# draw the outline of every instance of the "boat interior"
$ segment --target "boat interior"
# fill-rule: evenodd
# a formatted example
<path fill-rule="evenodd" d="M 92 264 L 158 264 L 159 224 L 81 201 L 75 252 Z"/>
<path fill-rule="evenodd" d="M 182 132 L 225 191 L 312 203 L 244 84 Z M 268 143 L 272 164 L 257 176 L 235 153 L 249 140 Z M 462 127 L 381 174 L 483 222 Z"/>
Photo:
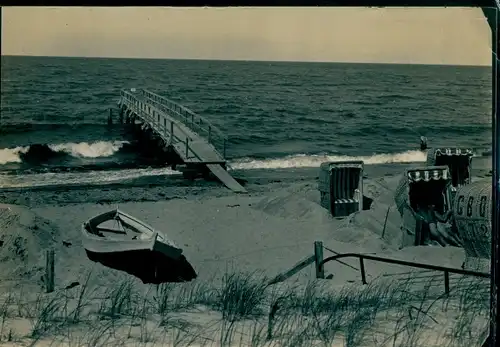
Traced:
<path fill-rule="evenodd" d="M 135 221 L 131 220 L 118 212 L 112 210 L 112 213 L 107 213 L 99 216 L 85 223 L 84 229 L 91 234 L 108 239 L 121 240 L 146 240 L 151 238 L 153 234 L 153 231 Z"/>

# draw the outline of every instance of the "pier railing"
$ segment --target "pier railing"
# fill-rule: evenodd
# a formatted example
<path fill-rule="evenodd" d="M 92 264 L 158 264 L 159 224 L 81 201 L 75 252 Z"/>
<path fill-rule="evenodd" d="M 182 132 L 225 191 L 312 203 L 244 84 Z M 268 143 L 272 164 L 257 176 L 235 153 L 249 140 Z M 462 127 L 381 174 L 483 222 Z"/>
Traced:
<path fill-rule="evenodd" d="M 149 123 L 158 134 L 164 135 L 164 137 L 169 139 L 169 145 L 173 145 L 181 142 L 183 145 L 183 150 L 186 159 L 197 156 L 196 153 L 192 150 L 189 144 L 191 139 L 190 134 L 187 133 L 173 121 L 170 121 L 166 118 L 154 107 L 152 108 L 144 103 L 140 102 L 133 93 L 126 91 L 121 91 L 122 102 L 127 105 L 128 108 L 140 116 Z"/>
<path fill-rule="evenodd" d="M 228 139 L 227 137 L 220 129 L 205 118 L 195 113 L 186 107 L 155 93 L 142 89 L 137 91 L 146 99 L 153 104 L 160 110 L 166 113 L 173 118 L 177 120 L 194 132 L 204 137 L 212 145 L 225 157 L 226 155 L 226 147 Z"/>
<path fill-rule="evenodd" d="M 169 117 L 181 123 L 186 127 L 195 133 L 204 137 L 225 159 L 228 139 L 219 128 L 203 117 L 198 115 L 189 109 L 166 98 L 157 94 L 145 90 L 139 89 L 135 91 L 121 90 L 121 97 L 127 99 L 132 102 L 139 101 L 138 96 L 145 99 L 145 101 L 153 106 L 159 111 L 164 113 Z M 160 114 L 160 119 L 156 121 L 162 126 L 166 126 L 164 125 Z M 145 113 L 153 113 L 145 109 Z"/>

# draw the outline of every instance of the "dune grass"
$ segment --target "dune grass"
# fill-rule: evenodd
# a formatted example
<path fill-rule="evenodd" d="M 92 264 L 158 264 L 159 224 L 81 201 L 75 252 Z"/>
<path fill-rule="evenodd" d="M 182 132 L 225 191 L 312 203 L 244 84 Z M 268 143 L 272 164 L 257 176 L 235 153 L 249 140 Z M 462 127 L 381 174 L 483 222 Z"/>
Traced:
<path fill-rule="evenodd" d="M 182 284 L 164 284 L 157 286 L 146 286 L 125 275 L 112 287 L 91 286 L 93 274 L 85 275 L 80 285 L 70 289 L 61 289 L 49 294 L 43 293 L 30 294 L 25 291 L 10 291 L 0 297 L 0 343 L 13 343 L 20 340 L 27 341 L 33 345 L 43 342 L 51 346 L 165 346 L 344 346 L 348 347 L 367 346 L 415 347 L 420 346 L 469 346 L 480 345 L 488 326 L 488 280 L 464 277 L 452 284 L 450 295 L 445 295 L 442 287 L 436 285 L 434 276 L 424 280 L 411 277 L 391 281 L 378 279 L 367 285 L 356 284 L 339 288 L 331 288 L 329 280 L 313 281 L 305 285 L 290 285 L 285 283 L 269 286 L 266 278 L 256 273 L 226 273 L 222 280 L 209 283 L 198 281 Z"/>

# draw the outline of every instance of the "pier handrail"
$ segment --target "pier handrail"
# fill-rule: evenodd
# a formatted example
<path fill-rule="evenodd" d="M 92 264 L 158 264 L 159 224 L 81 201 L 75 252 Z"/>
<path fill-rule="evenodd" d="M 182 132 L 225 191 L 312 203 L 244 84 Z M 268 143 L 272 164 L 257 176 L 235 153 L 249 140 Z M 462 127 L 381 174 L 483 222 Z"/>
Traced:
<path fill-rule="evenodd" d="M 134 94 L 127 91 L 122 91 L 121 96 L 124 97 L 125 95 L 129 97 L 128 98 L 126 97 L 124 98 L 130 105 L 132 107 L 143 114 L 144 117 L 153 122 L 156 120 L 151 118 L 148 113 L 144 112 L 139 108 L 137 108 L 137 105 L 134 105 L 133 100 L 137 100 L 134 95 Z M 174 122 L 174 124 L 179 130 L 181 132 L 187 137 L 191 139 L 190 134 L 189 134 L 176 124 Z M 161 113 L 162 110 L 161 110 L 157 108 L 152 108 L 158 112 L 156 113 Z"/>
<path fill-rule="evenodd" d="M 156 130 L 161 133 L 170 133 L 175 142 L 182 142 L 185 146 L 185 150 L 186 158 L 190 157 L 190 153 L 199 159 L 200 159 L 198 155 L 192 149 L 189 145 L 189 141 L 192 140 L 189 134 L 188 134 L 174 122 L 170 122 L 170 131 L 167 127 L 166 122 L 166 118 L 162 117 L 164 125 L 160 120 L 159 117 L 157 118 L 142 110 L 133 102 L 136 100 L 133 94 L 126 91 L 122 91 L 121 95 L 123 100 L 127 105 L 131 109 L 142 116 L 145 120 L 149 121 L 152 127 Z M 184 134 L 186 138 L 185 142 L 175 134 L 179 132 Z M 152 109 L 157 111 L 158 117 L 162 114 L 155 108 Z M 172 130 L 176 126 L 177 131 Z"/>
<path fill-rule="evenodd" d="M 166 98 L 157 94 L 141 89 L 137 89 L 136 91 L 122 90 L 121 93 L 122 99 L 125 95 L 131 99 L 136 99 L 137 95 L 144 97 L 149 103 L 154 105 L 158 110 L 175 119 L 194 132 L 201 135 L 205 135 L 205 137 L 212 146 L 224 157 L 226 156 L 226 147 L 228 140 L 227 136 L 223 134 L 221 130 L 203 117 L 199 116 L 189 109 Z"/>
<path fill-rule="evenodd" d="M 188 121 L 186 116 L 184 116 L 184 120 L 187 121 L 187 125 L 191 124 L 198 129 L 203 131 L 207 131 L 207 129 L 202 128 L 201 125 L 202 124 L 209 126 L 215 132 L 224 139 L 228 140 L 228 137 L 216 126 L 204 117 L 197 114 L 188 108 L 169 99 L 165 97 L 155 93 L 150 92 L 146 90 L 141 89 L 142 94 L 147 98 L 156 101 L 155 99 L 163 100 L 168 104 L 173 105 L 187 114 L 192 117 L 198 119 L 198 122 Z M 181 112 L 174 109 L 171 110 L 175 111 L 182 116 Z"/>
<path fill-rule="evenodd" d="M 225 152 L 226 144 L 228 140 L 227 136 L 223 134 L 221 130 L 203 117 L 196 114 L 189 109 L 171 100 L 157 94 L 141 89 L 140 91 L 145 98 L 150 102 L 154 103 L 158 108 L 162 109 L 172 116 L 177 116 L 176 118 L 188 128 L 198 134 L 206 136 L 207 140 L 211 144 L 217 149 L 221 149 L 225 156 Z"/>

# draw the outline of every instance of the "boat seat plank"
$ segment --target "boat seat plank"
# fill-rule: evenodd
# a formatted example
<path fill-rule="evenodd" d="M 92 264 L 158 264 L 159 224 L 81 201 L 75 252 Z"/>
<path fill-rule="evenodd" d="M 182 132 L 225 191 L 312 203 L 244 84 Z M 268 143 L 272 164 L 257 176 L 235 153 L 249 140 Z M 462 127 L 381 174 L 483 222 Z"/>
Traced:
<path fill-rule="evenodd" d="M 115 229 L 107 228 L 98 227 L 97 230 L 101 232 L 109 232 L 119 234 L 129 234 L 126 231 L 120 230 Z"/>

